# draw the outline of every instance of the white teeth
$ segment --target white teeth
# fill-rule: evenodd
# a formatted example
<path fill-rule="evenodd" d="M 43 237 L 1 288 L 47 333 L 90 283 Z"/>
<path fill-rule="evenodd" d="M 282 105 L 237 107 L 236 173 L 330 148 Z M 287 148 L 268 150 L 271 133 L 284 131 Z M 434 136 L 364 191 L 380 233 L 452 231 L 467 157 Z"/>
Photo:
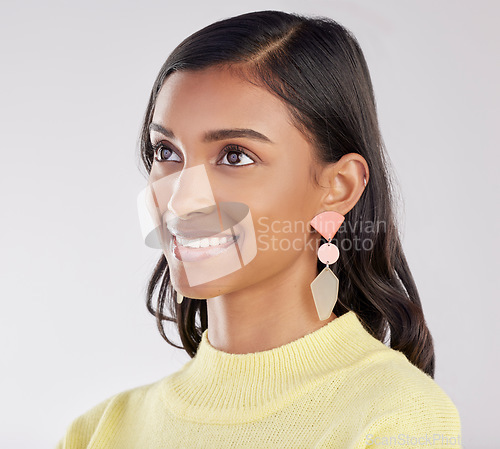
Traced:
<path fill-rule="evenodd" d="M 215 238 L 211 237 L 213 238 L 208 239 L 204 239 L 204 240 L 208 240 L 207 247 L 208 245 L 212 246 L 216 246 L 220 244 L 224 243 L 228 240 L 224 237 L 223 239 Z"/>
<path fill-rule="evenodd" d="M 193 240 L 189 239 L 185 239 L 178 236 L 176 238 L 178 243 L 183 246 L 191 248 L 198 248 L 202 247 L 203 248 L 211 246 L 211 247 L 225 244 L 229 240 L 234 240 L 233 236 L 227 237 L 221 237 L 223 238 L 214 237 L 198 239 Z"/>

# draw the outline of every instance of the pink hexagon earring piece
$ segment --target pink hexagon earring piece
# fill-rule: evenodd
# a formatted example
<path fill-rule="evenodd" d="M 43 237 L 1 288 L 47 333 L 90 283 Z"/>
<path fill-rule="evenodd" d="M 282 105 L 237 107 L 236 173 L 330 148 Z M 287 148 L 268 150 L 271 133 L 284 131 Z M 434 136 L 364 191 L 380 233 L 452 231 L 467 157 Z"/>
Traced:
<path fill-rule="evenodd" d="M 315 216 L 310 222 L 311 226 L 329 242 L 322 244 L 318 250 L 318 257 L 320 261 L 326 265 L 310 285 L 319 319 L 323 321 L 330 317 L 338 297 L 339 280 L 329 267 L 338 260 L 340 254 L 337 246 L 331 243 L 331 240 L 339 229 L 345 218 L 342 214 L 334 211 L 325 211 Z"/>

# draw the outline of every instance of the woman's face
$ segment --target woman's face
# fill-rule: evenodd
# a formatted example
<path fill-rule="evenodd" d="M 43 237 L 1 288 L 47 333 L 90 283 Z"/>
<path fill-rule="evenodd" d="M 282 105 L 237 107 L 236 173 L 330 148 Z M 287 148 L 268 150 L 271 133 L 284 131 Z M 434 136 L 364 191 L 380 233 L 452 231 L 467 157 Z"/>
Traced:
<path fill-rule="evenodd" d="M 196 72 L 175 72 L 167 78 L 157 98 L 149 136 L 156 152 L 150 175 L 150 184 L 156 197 L 156 204 L 163 223 L 163 250 L 169 266 L 173 285 L 182 295 L 194 298 L 210 298 L 245 288 L 303 264 L 316 268 L 316 240 L 307 224 L 318 211 L 318 193 L 312 182 L 312 147 L 290 121 L 289 113 L 281 101 L 266 90 L 250 83 L 223 69 L 211 68 Z M 180 239 L 176 234 L 197 239 L 208 237 L 198 249 L 196 242 Z M 228 241 L 219 240 L 213 236 L 225 236 Z"/>

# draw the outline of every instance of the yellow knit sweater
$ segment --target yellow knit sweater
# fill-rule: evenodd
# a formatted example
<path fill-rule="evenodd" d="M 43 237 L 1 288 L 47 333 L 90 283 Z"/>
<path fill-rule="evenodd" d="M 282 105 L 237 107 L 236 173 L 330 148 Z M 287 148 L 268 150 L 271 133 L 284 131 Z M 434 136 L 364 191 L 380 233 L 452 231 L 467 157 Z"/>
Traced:
<path fill-rule="evenodd" d="M 252 448 L 356 449 L 363 448 L 408 447 L 461 448 L 460 418 L 455 405 L 434 380 L 410 363 L 402 353 L 388 347 L 367 332 L 354 312 L 350 311 L 313 332 L 282 346 L 261 352 L 245 354 L 231 354 L 215 349 L 208 340 L 208 331 L 204 332 L 196 356 L 185 364 L 182 369 L 154 383 L 127 390 L 105 400 L 74 420 L 56 449 L 87 449 Z"/>

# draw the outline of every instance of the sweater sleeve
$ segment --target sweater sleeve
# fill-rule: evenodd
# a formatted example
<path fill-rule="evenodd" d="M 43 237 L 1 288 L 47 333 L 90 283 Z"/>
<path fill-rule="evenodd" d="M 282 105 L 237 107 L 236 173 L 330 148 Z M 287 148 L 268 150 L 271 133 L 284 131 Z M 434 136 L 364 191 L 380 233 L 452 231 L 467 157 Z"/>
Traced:
<path fill-rule="evenodd" d="M 392 360 L 390 365 L 386 362 L 378 368 L 375 362 L 369 366 L 374 377 L 370 381 L 365 373 L 349 382 L 360 386 L 358 400 L 352 403 L 354 410 L 358 409 L 358 415 L 348 441 L 342 446 L 354 449 L 383 448 L 389 447 L 414 449 L 430 446 L 434 448 L 462 449 L 461 422 L 457 408 L 451 399 L 434 380 L 401 358 Z M 317 449 L 329 449 L 339 447 L 337 419 L 327 431 L 323 440 Z"/>
<path fill-rule="evenodd" d="M 409 396 L 405 402 L 407 406 L 395 409 L 379 417 L 366 428 L 362 436 L 365 441 L 357 447 L 364 448 L 381 446 L 388 447 L 414 448 L 424 446 L 431 446 L 435 448 L 462 448 L 460 416 L 456 407 L 449 397 L 444 393 L 433 396 L 428 396 L 417 394 Z"/>
<path fill-rule="evenodd" d="M 72 421 L 66 430 L 66 432 L 59 441 L 55 449 L 83 449 L 87 448 L 98 425 L 107 407 L 115 396 L 108 398 L 96 405 L 86 412 Z"/>

